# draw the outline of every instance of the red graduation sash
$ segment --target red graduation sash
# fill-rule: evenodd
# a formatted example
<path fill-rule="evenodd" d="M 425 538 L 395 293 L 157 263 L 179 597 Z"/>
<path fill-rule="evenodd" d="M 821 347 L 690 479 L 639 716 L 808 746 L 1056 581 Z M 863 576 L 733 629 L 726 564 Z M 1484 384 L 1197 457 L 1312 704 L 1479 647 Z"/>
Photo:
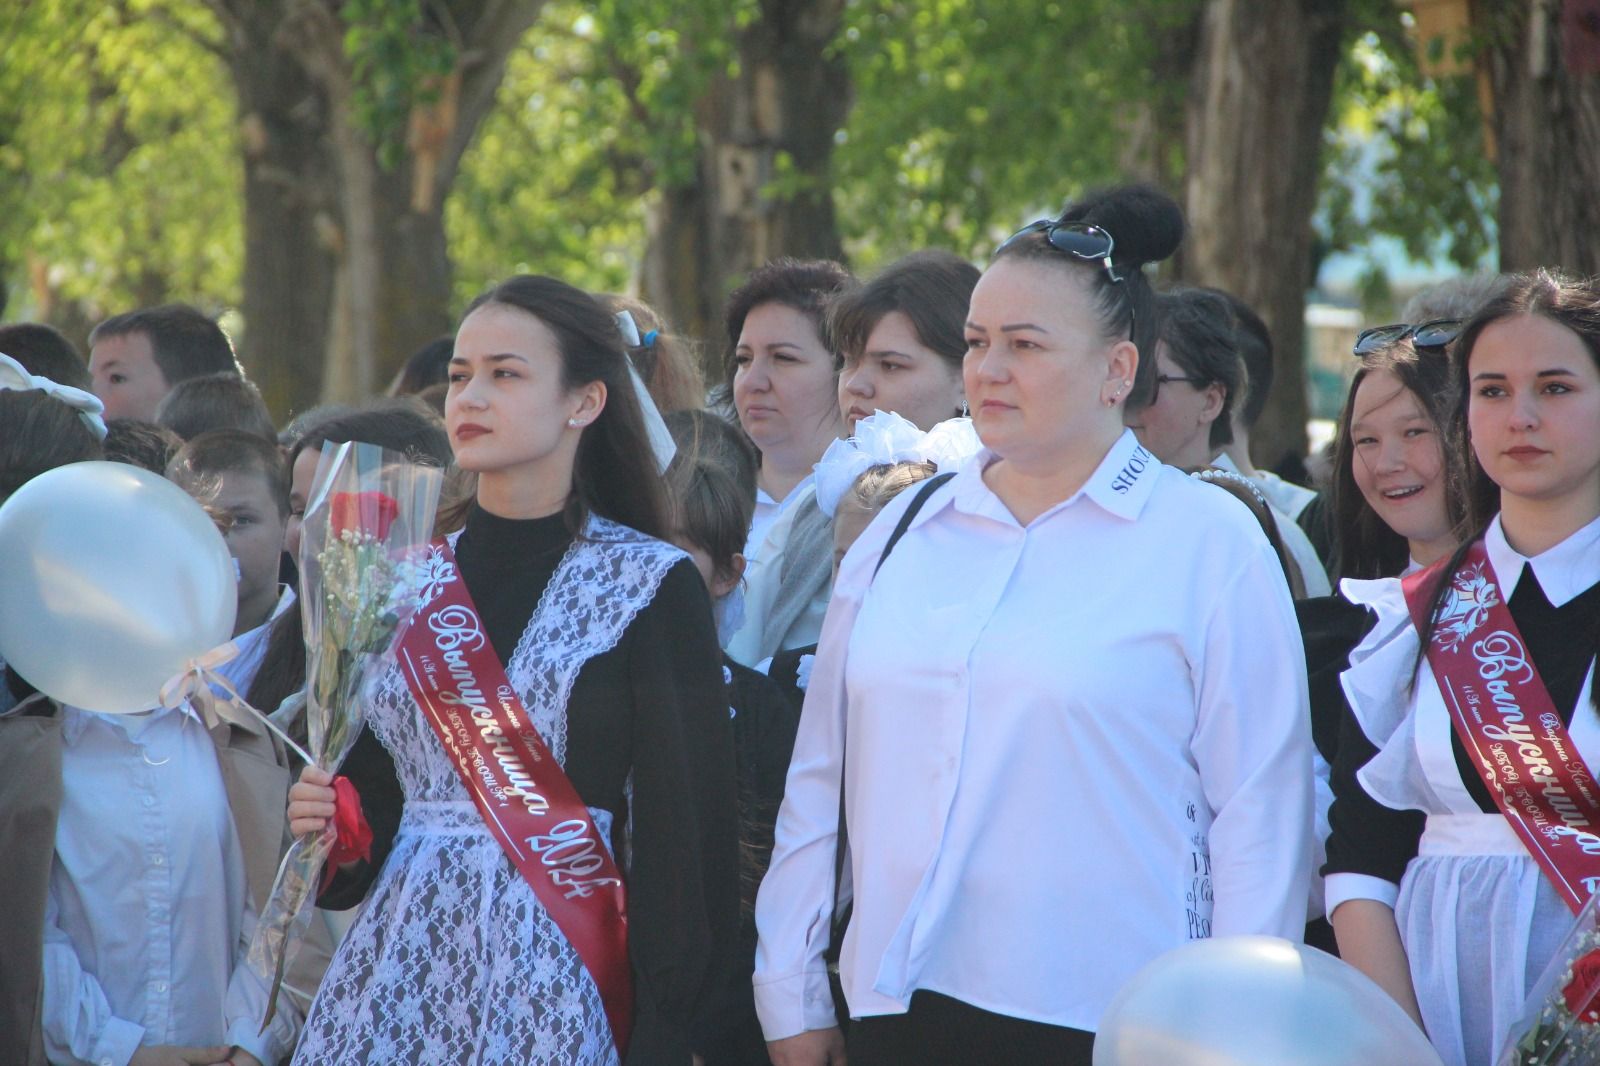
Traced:
<path fill-rule="evenodd" d="M 1419 632 L 1423 629 L 1438 581 L 1448 576 L 1451 584 L 1440 603 L 1427 656 L 1456 731 L 1499 808 L 1537 864 L 1576 914 L 1600 885 L 1600 787 L 1577 750 L 1533 664 L 1495 580 L 1482 540 L 1472 544 L 1456 572 L 1446 575 L 1443 562 L 1402 579 L 1406 602 Z"/>
<path fill-rule="evenodd" d="M 413 697 L 432 726 L 494 838 L 573 947 L 599 989 L 619 1054 L 626 1055 L 633 1014 L 633 987 L 627 943 L 625 891 L 620 874 L 583 801 L 534 727 L 485 634 L 448 542 L 439 539 L 431 546 L 436 555 L 429 598 L 418 611 L 397 645 L 397 657 Z"/>

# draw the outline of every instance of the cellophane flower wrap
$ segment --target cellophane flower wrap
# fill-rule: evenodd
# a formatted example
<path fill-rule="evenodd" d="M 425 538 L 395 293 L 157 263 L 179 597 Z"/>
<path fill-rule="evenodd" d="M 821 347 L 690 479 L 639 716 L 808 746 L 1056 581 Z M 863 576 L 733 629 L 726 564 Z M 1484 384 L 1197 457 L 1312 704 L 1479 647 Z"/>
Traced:
<path fill-rule="evenodd" d="M 375 445 L 357 442 L 325 447 L 303 521 L 299 559 L 301 609 L 307 646 L 305 720 L 309 760 L 324 771 L 335 772 L 351 749 L 363 724 L 362 689 L 408 624 L 422 588 L 442 478 L 439 468 L 415 464 Z M 322 835 L 295 839 L 284 856 L 270 897 L 259 918 L 249 957 L 252 967 L 272 985 L 262 1029 L 275 1013 L 280 986 L 312 914 L 324 864 L 338 839 L 332 824 Z"/>
<path fill-rule="evenodd" d="M 1591 896 L 1561 947 L 1535 985 L 1506 1046 L 1497 1060 L 1498 1066 L 1589 1066 L 1600 1062 L 1600 908 L 1596 896 Z"/>

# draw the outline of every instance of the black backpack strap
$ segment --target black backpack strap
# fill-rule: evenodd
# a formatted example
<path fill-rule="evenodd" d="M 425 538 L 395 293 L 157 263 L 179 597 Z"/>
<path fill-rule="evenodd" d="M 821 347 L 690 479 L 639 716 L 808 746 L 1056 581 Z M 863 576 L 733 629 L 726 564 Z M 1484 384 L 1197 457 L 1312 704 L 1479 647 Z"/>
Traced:
<path fill-rule="evenodd" d="M 911 523 L 927 501 L 936 490 L 955 476 L 953 472 L 936 475 L 924 482 L 908 507 L 902 514 L 896 526 L 885 544 L 874 570 L 874 578 L 894 548 L 907 531 Z"/>
<path fill-rule="evenodd" d="M 824 955 L 830 974 L 830 985 L 834 996 L 836 1013 L 842 1026 L 849 1019 L 838 977 L 838 963 L 844 933 L 852 907 L 847 907 L 841 914 L 839 901 L 847 844 L 844 778 L 844 756 L 846 745 L 841 744 L 841 777 L 833 886 L 832 915 L 829 944 Z M 943 473 L 926 480 L 901 516 L 884 546 L 873 572 L 874 578 L 899 541 L 904 536 L 913 520 L 933 493 L 954 477 L 954 473 Z"/>

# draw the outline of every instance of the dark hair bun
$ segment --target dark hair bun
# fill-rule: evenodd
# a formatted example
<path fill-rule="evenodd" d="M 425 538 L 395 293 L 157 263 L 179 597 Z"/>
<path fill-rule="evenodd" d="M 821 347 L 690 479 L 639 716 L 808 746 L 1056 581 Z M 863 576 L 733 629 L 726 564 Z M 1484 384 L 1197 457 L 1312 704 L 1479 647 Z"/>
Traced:
<path fill-rule="evenodd" d="M 1170 196 L 1149 184 L 1133 184 L 1092 191 L 1064 210 L 1058 221 L 1079 221 L 1095 225 L 1109 233 L 1115 242 L 1113 259 L 1119 265 L 1135 266 L 1165 260 L 1175 252 L 1184 235 L 1185 223 L 1181 209 Z"/>

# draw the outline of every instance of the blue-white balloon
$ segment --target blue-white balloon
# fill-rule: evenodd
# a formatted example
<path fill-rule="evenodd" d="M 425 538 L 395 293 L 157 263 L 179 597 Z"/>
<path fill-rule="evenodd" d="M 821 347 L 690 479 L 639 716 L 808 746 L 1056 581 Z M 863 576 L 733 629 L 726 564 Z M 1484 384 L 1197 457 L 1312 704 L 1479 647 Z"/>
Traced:
<path fill-rule="evenodd" d="M 1383 990 L 1355 968 L 1317 949 L 1268 936 L 1233 936 L 1194 941 L 1162 955 L 1139 971 L 1114 999 L 1101 1019 L 1093 1053 L 1093 1066 L 1440 1066 L 1441 1061 L 1421 1030 Z"/>
<path fill-rule="evenodd" d="M 222 536 L 201 506 L 176 486 L 158 475 L 126 464 L 95 461 L 59 467 L 29 480 L 0 507 L 0 657 L 38 690 L 59 701 L 93 711 L 128 714 L 157 705 L 162 685 L 195 658 L 230 639 L 238 606 L 234 566 Z"/>

